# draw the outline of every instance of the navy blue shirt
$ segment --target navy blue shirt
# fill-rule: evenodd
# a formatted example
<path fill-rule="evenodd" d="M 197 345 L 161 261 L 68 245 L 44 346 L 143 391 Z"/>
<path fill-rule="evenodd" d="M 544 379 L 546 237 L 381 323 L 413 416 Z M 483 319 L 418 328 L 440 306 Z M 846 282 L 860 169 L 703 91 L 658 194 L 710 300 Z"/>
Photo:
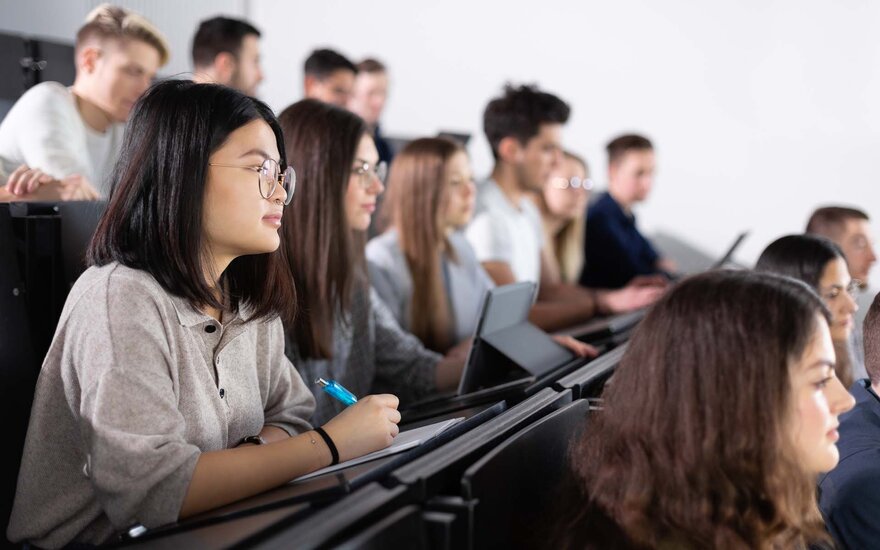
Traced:
<path fill-rule="evenodd" d="M 391 162 L 393 159 L 393 152 L 392 148 L 382 134 L 379 126 L 377 125 L 373 133 L 373 139 L 378 152 L 380 161 L 385 162 L 390 166 Z"/>
<path fill-rule="evenodd" d="M 580 284 L 587 287 L 602 288 L 619 288 L 624 286 L 637 275 L 649 275 L 662 272 L 656 266 L 659 257 L 652 245 L 637 229 L 634 216 L 625 212 L 609 193 L 605 193 L 588 209 L 584 243 L 584 266 L 580 276 Z"/>
<path fill-rule="evenodd" d="M 877 547 L 880 542 L 880 399 L 871 389 L 869 379 L 855 381 L 850 390 L 856 401 L 855 408 L 840 417 L 839 438 L 837 445 L 841 458 L 835 469 L 819 478 L 819 505 L 829 531 L 839 547 L 857 549 Z"/>

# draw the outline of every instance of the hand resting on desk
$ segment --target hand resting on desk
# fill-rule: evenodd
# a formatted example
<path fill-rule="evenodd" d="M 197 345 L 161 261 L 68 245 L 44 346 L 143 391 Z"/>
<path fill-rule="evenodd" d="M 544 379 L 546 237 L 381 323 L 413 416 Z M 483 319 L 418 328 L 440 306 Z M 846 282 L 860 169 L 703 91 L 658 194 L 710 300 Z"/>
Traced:
<path fill-rule="evenodd" d="M 99 194 L 87 179 L 80 175 L 72 175 L 61 179 L 57 179 L 37 168 L 32 168 L 23 164 L 14 170 L 7 179 L 5 187 L 0 188 L 0 200 L 8 201 L 21 200 L 31 201 L 40 200 L 45 201 L 98 200 Z"/>

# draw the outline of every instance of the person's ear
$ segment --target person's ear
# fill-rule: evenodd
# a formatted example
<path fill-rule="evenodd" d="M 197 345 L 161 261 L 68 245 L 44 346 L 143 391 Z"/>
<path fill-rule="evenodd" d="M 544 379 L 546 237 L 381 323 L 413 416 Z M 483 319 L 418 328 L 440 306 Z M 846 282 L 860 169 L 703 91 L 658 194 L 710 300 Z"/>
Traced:
<path fill-rule="evenodd" d="M 234 55 L 228 52 L 220 52 L 214 59 L 213 66 L 218 82 L 225 84 L 229 84 L 232 76 L 236 69 L 237 61 Z"/>
<path fill-rule="evenodd" d="M 96 45 L 87 45 L 80 48 L 76 55 L 76 61 L 77 69 L 87 74 L 91 74 L 95 72 L 99 60 L 101 56 L 101 49 Z"/>
<path fill-rule="evenodd" d="M 615 181 L 618 171 L 620 162 L 618 161 L 609 164 L 608 169 L 608 179 L 609 183 Z"/>
<path fill-rule="evenodd" d="M 521 162 L 523 154 L 523 148 L 518 139 L 512 136 L 508 136 L 501 139 L 498 145 L 498 151 L 499 159 L 511 164 L 516 164 Z"/>
<path fill-rule="evenodd" d="M 307 97 L 311 97 L 312 92 L 319 81 L 319 79 L 313 75 L 305 75 L 304 80 L 304 95 Z"/>

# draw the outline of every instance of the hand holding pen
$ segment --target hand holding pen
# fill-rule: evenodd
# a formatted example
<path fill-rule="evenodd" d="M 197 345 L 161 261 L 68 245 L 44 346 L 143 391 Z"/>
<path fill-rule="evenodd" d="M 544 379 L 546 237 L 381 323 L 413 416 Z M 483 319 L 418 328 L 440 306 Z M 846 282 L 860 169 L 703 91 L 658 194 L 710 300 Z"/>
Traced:
<path fill-rule="evenodd" d="M 350 406 L 358 402 L 357 397 L 337 382 L 333 380 L 327 381 L 322 378 L 318 378 L 316 382 L 327 394 L 343 403 L 345 406 Z"/>

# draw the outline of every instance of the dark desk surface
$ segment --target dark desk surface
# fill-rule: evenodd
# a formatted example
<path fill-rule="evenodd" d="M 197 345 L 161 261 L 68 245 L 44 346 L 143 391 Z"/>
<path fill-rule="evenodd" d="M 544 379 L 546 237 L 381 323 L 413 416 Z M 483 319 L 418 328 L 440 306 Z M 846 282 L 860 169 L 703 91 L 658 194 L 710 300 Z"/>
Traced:
<path fill-rule="evenodd" d="M 478 426 L 463 436 L 455 439 L 435 451 L 419 458 L 393 471 L 390 476 L 396 483 L 410 487 L 419 501 L 430 497 L 445 485 L 458 480 L 463 469 L 492 447 L 519 429 L 550 411 L 571 401 L 571 391 L 558 392 L 550 388 L 545 388 L 502 414 Z"/>
<path fill-rule="evenodd" d="M 209 523 L 196 528 L 159 530 L 147 534 L 140 538 L 124 543 L 127 547 L 167 549 L 172 550 L 187 548 L 213 549 L 228 548 L 239 544 L 252 537 L 257 536 L 276 525 L 293 523 L 304 517 L 311 511 L 308 503 L 300 503 L 256 514 L 239 517 L 220 523 Z"/>
<path fill-rule="evenodd" d="M 384 479 L 394 470 L 410 462 L 498 415 L 506 409 L 503 401 L 457 411 L 444 416 L 402 426 L 408 429 L 450 418 L 465 417 L 465 421 L 455 425 L 435 438 L 413 449 L 299 482 L 295 481 L 265 492 L 193 517 L 178 523 L 151 530 L 133 541 L 133 543 L 173 539 L 176 544 L 201 545 L 203 540 L 223 539 L 215 533 L 227 533 L 229 524 L 243 525 L 242 529 L 250 536 L 290 515 L 291 522 L 309 511 L 309 506 L 320 506 L 339 499 L 370 483 Z"/>

